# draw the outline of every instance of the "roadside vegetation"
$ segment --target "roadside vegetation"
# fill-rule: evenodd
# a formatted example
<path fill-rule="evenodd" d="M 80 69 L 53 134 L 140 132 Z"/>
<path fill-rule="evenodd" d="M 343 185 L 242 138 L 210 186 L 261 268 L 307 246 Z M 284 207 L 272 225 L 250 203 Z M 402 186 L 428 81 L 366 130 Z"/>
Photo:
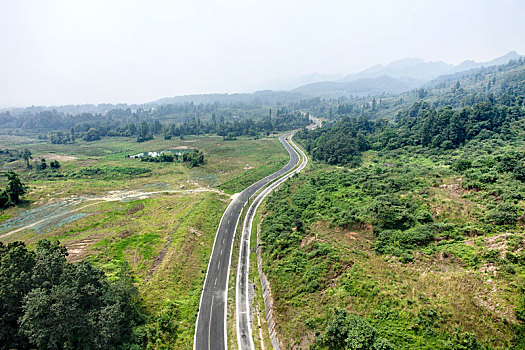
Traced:
<path fill-rule="evenodd" d="M 351 349 L 521 349 L 524 345 L 524 286 L 525 266 L 523 262 L 525 215 L 525 178 L 521 175 L 525 159 L 524 106 L 525 85 L 522 64 L 500 83 L 500 89 L 493 89 L 493 76 L 478 80 L 470 91 L 467 83 L 451 85 L 452 97 L 463 85 L 462 96 L 478 96 L 467 104 L 439 107 L 440 100 L 415 102 L 411 107 L 398 111 L 395 122 L 358 117 L 345 117 L 318 130 L 301 132 L 297 137 L 315 161 L 306 171 L 286 183 L 267 200 L 262 229 L 264 271 L 270 279 L 279 334 L 286 348 Z M 491 91 L 479 96 L 477 87 L 491 79 Z"/>

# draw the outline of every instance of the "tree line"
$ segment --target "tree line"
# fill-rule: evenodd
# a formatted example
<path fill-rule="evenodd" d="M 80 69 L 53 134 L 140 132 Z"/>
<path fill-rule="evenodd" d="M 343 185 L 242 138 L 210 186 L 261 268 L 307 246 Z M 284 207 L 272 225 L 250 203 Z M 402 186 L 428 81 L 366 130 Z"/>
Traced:
<path fill-rule="evenodd" d="M 106 124 L 84 123 L 72 127 L 69 132 L 63 131 L 52 132 L 40 136 L 41 139 L 47 139 L 54 144 L 63 144 L 72 143 L 79 139 L 86 141 L 94 141 L 99 140 L 103 137 L 135 137 L 138 143 L 150 140 L 156 136 L 160 136 L 168 139 L 193 135 L 215 134 L 223 137 L 227 140 L 241 136 L 256 137 L 262 134 L 267 135 L 271 133 L 300 128 L 309 124 L 309 116 L 300 112 L 289 112 L 284 109 L 278 109 L 274 118 L 270 115 L 261 119 L 247 119 L 231 121 L 225 121 L 224 117 L 217 118 L 213 113 L 209 121 L 203 121 L 199 118 L 192 118 L 181 123 L 162 123 L 158 120 L 150 121 L 142 121 L 138 123 L 125 121 Z"/>

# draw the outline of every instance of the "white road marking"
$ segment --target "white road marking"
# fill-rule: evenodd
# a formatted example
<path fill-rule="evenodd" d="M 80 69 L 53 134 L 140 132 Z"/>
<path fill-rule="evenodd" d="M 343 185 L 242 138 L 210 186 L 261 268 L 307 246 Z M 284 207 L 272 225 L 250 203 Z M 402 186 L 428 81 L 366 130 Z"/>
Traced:
<path fill-rule="evenodd" d="M 208 334 L 208 350 L 212 349 L 211 348 L 210 340 L 211 336 L 211 323 L 213 310 L 214 296 L 212 296 L 212 300 L 210 310 L 210 316 L 208 326 L 209 329 Z"/>

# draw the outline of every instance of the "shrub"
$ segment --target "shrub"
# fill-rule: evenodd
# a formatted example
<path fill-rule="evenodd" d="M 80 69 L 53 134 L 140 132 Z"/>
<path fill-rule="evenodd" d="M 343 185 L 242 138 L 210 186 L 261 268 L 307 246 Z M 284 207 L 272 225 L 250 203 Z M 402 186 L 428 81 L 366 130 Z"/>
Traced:
<path fill-rule="evenodd" d="M 326 325 L 324 332 L 318 336 L 313 348 L 336 350 L 340 349 L 359 350 L 377 349 L 378 350 L 389 350 L 394 348 L 386 339 L 378 337 L 377 331 L 361 316 L 350 314 L 345 310 L 339 309 L 335 309 Z"/>
<path fill-rule="evenodd" d="M 458 159 L 453 163 L 451 167 L 454 171 L 458 172 L 462 172 L 472 167 L 472 161 L 469 159 Z"/>
<path fill-rule="evenodd" d="M 508 203 L 502 203 L 491 210 L 487 213 L 486 218 L 488 221 L 493 223 L 496 225 L 511 225 L 516 223 L 518 219 L 518 208 L 516 205 Z"/>
<path fill-rule="evenodd" d="M 461 333 L 456 331 L 454 340 L 452 342 L 451 346 L 451 350 L 481 350 L 485 348 L 478 342 L 475 333 L 465 332 Z"/>

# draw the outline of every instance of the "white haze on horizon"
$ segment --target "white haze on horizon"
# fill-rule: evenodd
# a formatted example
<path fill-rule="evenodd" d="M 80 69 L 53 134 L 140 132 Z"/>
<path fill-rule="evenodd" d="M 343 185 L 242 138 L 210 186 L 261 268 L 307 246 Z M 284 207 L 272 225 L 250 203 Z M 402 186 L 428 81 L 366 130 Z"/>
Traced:
<path fill-rule="evenodd" d="M 439 0 L 413 1 L 363 0 L 330 1 L 268 0 L 261 1 L 221 0 L 198 1 L 80 0 L 0 0 L 0 49 L 0 107 L 38 105 L 55 105 L 97 103 L 141 103 L 165 97 L 198 93 L 244 92 L 269 81 L 319 72 L 325 74 L 348 74 L 406 57 L 457 64 L 467 59 L 487 61 L 513 50 L 525 54 L 525 27 L 521 18 L 525 12 L 525 2 L 517 0 Z"/>

